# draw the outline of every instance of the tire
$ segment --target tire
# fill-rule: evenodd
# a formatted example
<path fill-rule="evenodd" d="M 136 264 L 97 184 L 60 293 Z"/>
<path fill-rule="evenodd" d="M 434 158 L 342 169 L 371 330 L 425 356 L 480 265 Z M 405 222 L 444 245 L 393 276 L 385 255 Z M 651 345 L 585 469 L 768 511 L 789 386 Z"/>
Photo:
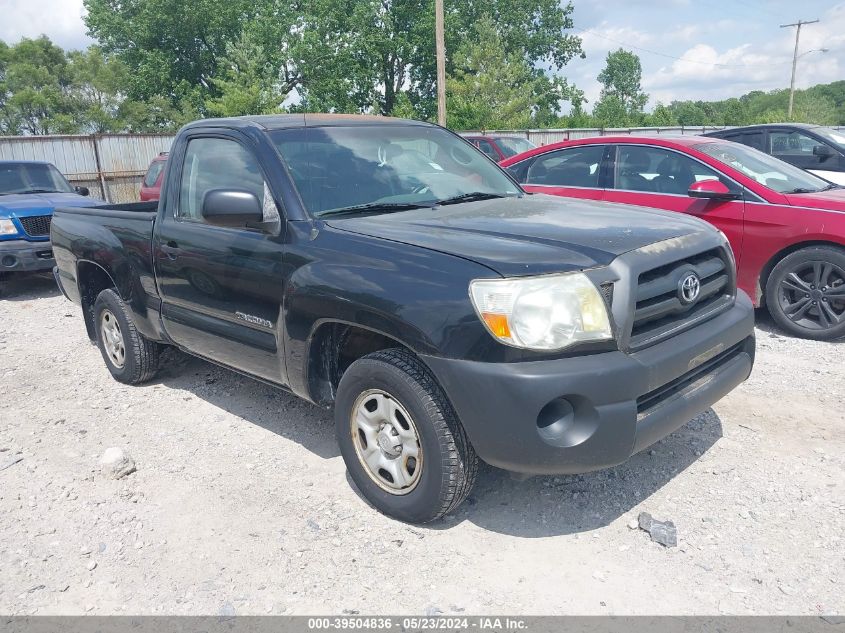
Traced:
<path fill-rule="evenodd" d="M 9 277 L 9 273 L 4 272 L 0 272 L 0 298 L 2 298 L 5 292 L 7 283 Z"/>
<path fill-rule="evenodd" d="M 832 340 L 845 336 L 845 250 L 834 247 L 820 246 L 801 249 L 786 256 L 774 267 L 766 283 L 766 305 L 772 317 L 779 327 L 794 336 L 816 340 Z"/>
<path fill-rule="evenodd" d="M 478 459 L 450 403 L 428 368 L 409 352 L 401 349 L 390 349 L 370 354 L 354 362 L 343 375 L 338 388 L 335 409 L 336 433 L 341 452 L 350 476 L 363 496 L 384 514 L 408 523 L 426 523 L 441 518 L 462 503 L 473 487 L 478 469 Z M 382 430 L 376 433 L 380 421 L 387 422 Z M 367 466 L 367 459 L 376 466 Z M 379 469 L 379 463 L 387 467 Z"/>
<path fill-rule="evenodd" d="M 137 385 L 152 379 L 157 372 L 161 345 L 147 339 L 137 332 L 130 313 L 126 305 L 117 293 L 110 288 L 99 293 L 94 305 L 93 314 L 97 343 L 107 367 L 114 378 L 120 382 L 131 385 Z"/>

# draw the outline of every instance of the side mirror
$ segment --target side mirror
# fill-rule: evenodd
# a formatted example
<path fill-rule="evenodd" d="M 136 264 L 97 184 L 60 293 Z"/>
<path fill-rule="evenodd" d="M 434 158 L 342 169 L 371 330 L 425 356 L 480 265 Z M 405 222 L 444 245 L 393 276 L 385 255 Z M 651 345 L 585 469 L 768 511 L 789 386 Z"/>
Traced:
<path fill-rule="evenodd" d="M 704 180 L 693 183 L 689 188 L 688 195 L 693 198 L 716 200 L 734 200 L 740 198 L 741 194 L 730 191 L 727 186 L 718 180 Z"/>
<path fill-rule="evenodd" d="M 261 203 L 254 194 L 245 190 L 233 190 L 215 189 L 207 192 L 204 197 L 201 212 L 203 217 L 209 224 L 227 227 L 244 227 L 250 224 L 257 224 L 263 222 L 263 212 Z"/>
<path fill-rule="evenodd" d="M 813 147 L 813 155 L 820 157 L 823 161 L 828 158 L 834 155 L 834 150 L 827 145 L 823 144 L 818 144 Z"/>
<path fill-rule="evenodd" d="M 89 196 L 90 194 L 90 189 L 84 186 L 76 186 L 75 189 L 76 193 L 82 196 Z"/>

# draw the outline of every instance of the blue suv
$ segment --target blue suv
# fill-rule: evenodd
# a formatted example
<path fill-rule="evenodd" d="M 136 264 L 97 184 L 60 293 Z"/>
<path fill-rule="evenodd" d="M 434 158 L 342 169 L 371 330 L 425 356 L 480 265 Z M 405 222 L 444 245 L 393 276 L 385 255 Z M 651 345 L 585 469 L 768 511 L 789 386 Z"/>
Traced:
<path fill-rule="evenodd" d="M 53 211 L 56 206 L 71 207 L 92 207 L 103 202 L 87 198 L 89 191 L 84 187 L 73 187 L 54 165 L 46 162 L 24 161 L 0 161 L 0 290 L 10 274 L 51 270 L 54 265 L 53 255 L 50 242 L 50 228 Z"/>

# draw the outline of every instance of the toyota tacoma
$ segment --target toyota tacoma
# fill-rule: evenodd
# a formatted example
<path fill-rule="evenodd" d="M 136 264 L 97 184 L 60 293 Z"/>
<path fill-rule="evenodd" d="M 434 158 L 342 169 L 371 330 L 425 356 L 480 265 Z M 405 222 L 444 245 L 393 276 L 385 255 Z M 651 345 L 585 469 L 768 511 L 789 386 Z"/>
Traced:
<path fill-rule="evenodd" d="M 317 405 L 334 408 L 337 440 L 352 481 L 376 508 L 405 522 L 431 522 L 458 506 L 473 486 L 479 460 L 521 474 L 580 473 L 617 465 L 700 414 L 748 377 L 754 358 L 753 310 L 748 296 L 737 290 L 733 255 L 724 235 L 703 221 L 667 212 L 528 194 L 498 166 L 457 135 L 432 124 L 377 117 L 291 114 L 198 121 L 180 130 L 169 155 L 159 202 L 57 210 L 51 230 L 58 283 L 66 297 L 82 305 L 88 336 L 98 344 L 108 370 L 119 381 L 137 385 L 155 376 L 163 346 L 169 345 L 289 391 Z"/>

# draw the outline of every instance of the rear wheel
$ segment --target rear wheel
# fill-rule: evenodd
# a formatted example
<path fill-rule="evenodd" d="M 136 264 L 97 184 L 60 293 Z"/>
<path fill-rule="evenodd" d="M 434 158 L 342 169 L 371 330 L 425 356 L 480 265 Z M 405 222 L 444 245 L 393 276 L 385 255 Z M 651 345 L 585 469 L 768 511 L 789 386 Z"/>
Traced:
<path fill-rule="evenodd" d="M 145 382 L 153 378 L 158 370 L 158 361 L 161 345 L 147 339 L 137 331 L 127 306 L 114 290 L 108 289 L 100 293 L 95 302 L 93 312 L 97 343 L 107 367 L 114 378 L 121 382 L 133 385 Z"/>
<path fill-rule="evenodd" d="M 423 523 L 438 519 L 458 506 L 470 492 L 477 474 L 478 459 L 462 427 L 444 393 L 426 366 L 406 350 L 392 349 L 370 354 L 353 363 L 343 375 L 338 388 L 335 410 L 337 439 L 350 476 L 365 498 L 383 513 L 406 522 Z"/>
<path fill-rule="evenodd" d="M 766 285 L 766 300 L 769 311 L 778 325 L 795 336 L 818 340 L 830 340 L 845 336 L 845 251 L 834 247 L 811 247 L 794 252 L 787 256 L 774 267 Z"/>

